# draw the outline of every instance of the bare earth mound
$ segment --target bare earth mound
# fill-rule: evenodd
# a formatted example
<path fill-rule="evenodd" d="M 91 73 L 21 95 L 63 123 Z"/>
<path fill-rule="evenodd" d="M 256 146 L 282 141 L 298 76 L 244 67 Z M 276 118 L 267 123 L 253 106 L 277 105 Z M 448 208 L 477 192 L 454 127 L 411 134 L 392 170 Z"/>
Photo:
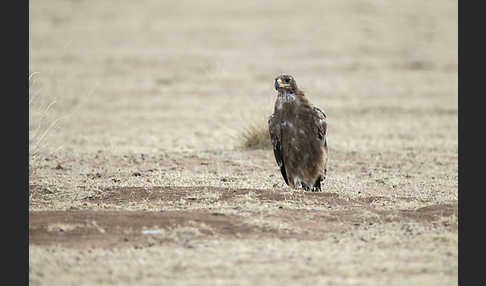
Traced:
<path fill-rule="evenodd" d="M 314 197 L 316 209 L 289 209 L 278 203 L 288 199 L 279 191 L 219 188 L 206 187 L 199 193 L 192 188 L 178 188 L 163 187 L 153 189 L 131 188 L 108 189 L 100 198 L 89 198 L 93 202 L 105 202 L 157 200 L 177 201 L 183 198 L 196 202 L 210 197 L 215 198 L 212 202 L 216 205 L 226 204 L 226 208 L 213 208 L 209 204 L 206 209 L 176 210 L 154 212 L 144 211 L 44 211 L 29 212 L 29 240 L 32 245 L 54 245 L 84 248 L 85 247 L 149 247 L 177 241 L 183 239 L 177 235 L 178 230 L 188 228 L 183 238 L 187 241 L 195 239 L 230 239 L 267 238 L 309 240 L 323 240 L 332 232 L 341 233 L 364 224 L 399 222 L 404 223 L 436 224 L 445 221 L 452 216 L 457 216 L 457 204 L 445 204 L 433 205 L 413 210 L 378 210 L 369 206 L 369 202 L 374 199 L 344 201 L 335 198 L 332 194 L 320 193 L 295 194 L 300 197 L 307 196 Z M 236 210 L 240 208 L 235 200 L 250 193 L 254 193 L 257 201 L 271 203 L 275 210 L 268 209 L 256 220 L 251 216 L 231 214 L 231 210 Z M 446 224 L 452 230 L 458 227 L 456 222 Z M 320 210 L 320 206 L 329 206 Z M 207 197 L 200 197 L 201 192 Z"/>

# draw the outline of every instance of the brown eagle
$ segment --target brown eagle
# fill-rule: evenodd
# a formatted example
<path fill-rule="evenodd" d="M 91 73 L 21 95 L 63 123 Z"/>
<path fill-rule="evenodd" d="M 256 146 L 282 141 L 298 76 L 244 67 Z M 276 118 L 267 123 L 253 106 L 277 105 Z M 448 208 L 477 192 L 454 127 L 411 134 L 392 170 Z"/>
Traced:
<path fill-rule="evenodd" d="M 279 167 L 286 184 L 295 188 L 303 188 L 304 190 L 321 191 L 321 181 L 325 179 L 327 173 L 328 151 L 326 135 L 327 131 L 327 126 L 326 115 L 318 108 L 312 105 L 301 90 L 297 86 L 296 82 L 292 76 L 288 75 L 280 75 L 275 80 L 275 88 L 278 92 L 273 112 L 268 121 L 270 136 L 276 161 Z"/>

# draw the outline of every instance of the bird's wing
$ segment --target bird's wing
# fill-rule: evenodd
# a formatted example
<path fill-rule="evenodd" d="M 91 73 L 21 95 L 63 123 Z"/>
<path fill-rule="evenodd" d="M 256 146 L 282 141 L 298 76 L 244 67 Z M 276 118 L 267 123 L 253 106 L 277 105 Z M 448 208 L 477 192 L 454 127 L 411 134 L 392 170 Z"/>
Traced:
<path fill-rule="evenodd" d="M 327 117 L 325 113 L 323 111 L 316 107 L 313 107 L 314 113 L 314 119 L 316 123 L 318 134 L 320 138 L 325 139 L 325 135 L 327 134 Z"/>
<path fill-rule="evenodd" d="M 284 162 L 283 157 L 283 151 L 281 141 L 282 136 L 281 135 L 281 128 L 280 121 L 272 114 L 269 119 L 268 122 L 270 136 L 273 147 L 274 155 L 283 177 L 287 185 L 289 184 L 287 176 Z"/>
<path fill-rule="evenodd" d="M 318 108 L 317 107 L 313 107 L 314 113 L 314 117 L 317 128 L 317 133 L 320 140 L 321 138 L 322 145 L 324 149 L 325 160 L 324 165 L 323 174 L 323 178 L 327 177 L 326 176 L 327 170 L 328 152 L 327 139 L 326 135 L 327 133 L 327 117 L 325 113 Z"/>

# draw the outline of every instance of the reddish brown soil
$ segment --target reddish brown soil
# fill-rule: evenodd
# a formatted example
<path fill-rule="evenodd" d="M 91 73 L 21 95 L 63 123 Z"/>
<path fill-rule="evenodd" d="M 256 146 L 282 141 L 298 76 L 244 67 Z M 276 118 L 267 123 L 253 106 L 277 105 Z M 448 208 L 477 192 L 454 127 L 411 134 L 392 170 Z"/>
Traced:
<path fill-rule="evenodd" d="M 58 211 L 30 211 L 29 216 L 29 243 L 35 245 L 59 245 L 78 248 L 93 247 L 111 248 L 116 247 L 146 247 L 166 243 L 183 243 L 190 248 L 190 241 L 195 239 L 228 238 L 270 238 L 312 240 L 320 240 L 330 233 L 344 232 L 364 224 L 391 222 L 399 222 L 438 223 L 440 218 L 457 214 L 457 203 L 432 205 L 414 210 L 386 210 L 373 208 L 370 203 L 384 198 L 366 198 L 354 200 L 342 200 L 334 193 L 288 193 L 271 190 L 259 190 L 204 187 L 199 188 L 179 187 L 160 187 L 151 189 L 137 188 L 120 188 L 106 190 L 96 197 L 85 198 L 91 202 L 115 203 L 125 201 L 157 200 L 174 201 L 184 198 L 189 201 L 198 201 L 197 192 L 210 192 L 221 193 L 216 200 L 229 201 L 253 191 L 260 202 L 276 202 L 274 211 L 259 215 L 263 221 L 284 224 L 283 228 L 268 227 L 264 224 L 247 223 L 248 217 L 228 214 L 211 208 L 167 211 L 106 211 L 80 210 Z M 277 203 L 287 199 L 296 199 L 306 197 L 314 200 L 313 205 L 322 207 L 313 209 L 288 209 Z M 181 227 L 189 227 L 197 232 L 182 233 L 182 236 L 166 235 L 174 232 L 173 230 Z M 157 234 L 144 234 L 143 230 L 166 230 L 165 235 Z M 70 225 L 74 227 L 64 229 L 51 226 Z M 368 211 L 372 216 L 363 217 L 363 211 Z M 457 225 L 450 225 L 451 229 L 455 229 Z"/>

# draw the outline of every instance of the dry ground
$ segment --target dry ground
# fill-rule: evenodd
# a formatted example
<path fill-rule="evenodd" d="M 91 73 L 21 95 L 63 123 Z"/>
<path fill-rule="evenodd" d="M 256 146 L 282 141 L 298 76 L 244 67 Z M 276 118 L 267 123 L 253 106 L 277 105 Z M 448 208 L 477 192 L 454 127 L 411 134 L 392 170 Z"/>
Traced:
<path fill-rule="evenodd" d="M 52 1 L 30 1 L 30 80 L 29 275 L 31 285 L 360 285 L 457 285 L 457 196 L 457 1 L 299 1 L 232 2 L 222 1 Z M 321 193 L 302 192 L 285 187 L 270 149 L 245 150 L 241 134 L 251 125 L 264 126 L 275 101 L 273 78 L 281 72 L 292 74 L 311 100 L 329 115 L 329 172 Z"/>

